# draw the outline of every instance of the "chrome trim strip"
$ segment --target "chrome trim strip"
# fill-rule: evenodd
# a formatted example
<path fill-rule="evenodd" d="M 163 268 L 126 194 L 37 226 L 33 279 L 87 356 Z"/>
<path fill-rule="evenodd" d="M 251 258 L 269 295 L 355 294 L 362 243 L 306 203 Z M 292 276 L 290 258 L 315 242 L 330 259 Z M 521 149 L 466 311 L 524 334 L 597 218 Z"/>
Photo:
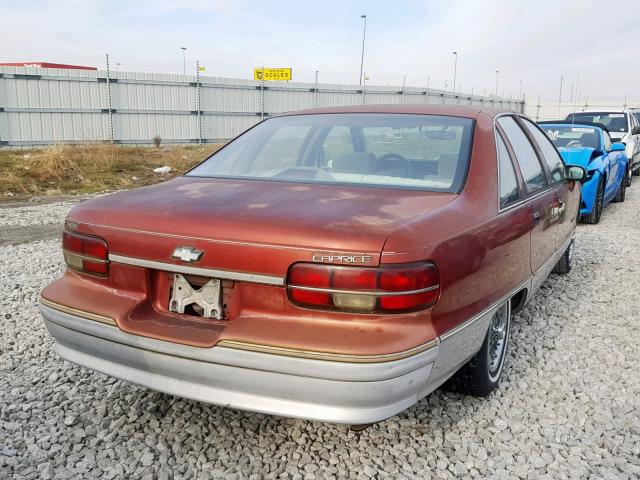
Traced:
<path fill-rule="evenodd" d="M 387 354 L 362 355 L 358 354 L 345 354 L 296 349 L 260 344 L 255 344 L 246 342 L 230 340 L 222 340 L 216 344 L 216 347 L 224 347 L 255 352 L 300 358 L 321 360 L 339 362 L 362 363 L 380 363 L 393 361 L 403 359 L 431 349 L 436 347 L 440 344 L 438 338 L 412 348 L 398 352 Z"/>
<path fill-rule="evenodd" d="M 39 303 L 53 309 L 58 311 L 90 320 L 113 326 L 117 326 L 116 321 L 112 318 L 88 312 L 76 309 L 52 302 L 42 297 L 40 297 Z"/>
<path fill-rule="evenodd" d="M 492 310 L 498 307 L 531 282 L 531 277 L 505 295 L 499 300 L 483 310 L 470 319 L 448 330 L 439 336 L 441 342 L 470 326 Z"/>
<path fill-rule="evenodd" d="M 439 285 L 432 286 L 417 290 L 393 292 L 389 291 L 359 291 L 324 288 L 302 286 L 292 285 L 288 285 L 288 288 L 309 291 L 329 293 L 336 293 L 358 295 L 385 296 L 401 296 L 422 293 L 439 289 Z"/>
<path fill-rule="evenodd" d="M 101 259 L 94 257 L 85 255 L 78 253 L 65 249 L 63 249 L 63 255 L 65 254 L 70 255 L 81 258 L 81 259 L 86 260 L 84 259 L 91 261 L 99 263 L 109 263 L 109 260 Z"/>
<path fill-rule="evenodd" d="M 285 285 L 285 279 L 281 277 L 270 276 L 258 274 L 229 271 L 180 265 L 142 259 L 114 254 L 109 254 L 109 261 L 130 265 L 166 271 L 221 279 L 225 279 L 280 286 Z"/>

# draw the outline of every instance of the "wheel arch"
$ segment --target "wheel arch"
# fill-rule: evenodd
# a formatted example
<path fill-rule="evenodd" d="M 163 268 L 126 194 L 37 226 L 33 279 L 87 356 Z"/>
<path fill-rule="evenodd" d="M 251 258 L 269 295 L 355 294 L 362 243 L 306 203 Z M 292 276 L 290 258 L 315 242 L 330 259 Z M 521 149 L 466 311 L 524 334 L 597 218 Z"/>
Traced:
<path fill-rule="evenodd" d="M 511 303 L 511 314 L 513 315 L 518 313 L 522 310 L 526 303 L 529 291 L 528 287 L 524 287 L 511 297 L 510 301 Z"/>

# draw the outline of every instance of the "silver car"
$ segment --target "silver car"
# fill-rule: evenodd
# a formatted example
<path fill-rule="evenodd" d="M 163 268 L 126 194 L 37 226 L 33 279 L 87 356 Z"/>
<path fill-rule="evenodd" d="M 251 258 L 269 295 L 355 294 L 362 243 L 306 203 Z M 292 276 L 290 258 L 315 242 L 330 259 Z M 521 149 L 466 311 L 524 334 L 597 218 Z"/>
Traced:
<path fill-rule="evenodd" d="M 620 142 L 626 144 L 625 153 L 629 158 L 629 162 L 631 166 L 627 183 L 628 187 L 631 183 L 632 175 L 640 176 L 640 109 L 631 110 L 626 109 L 621 111 L 579 112 L 569 114 L 566 118 L 567 121 L 598 123 L 604 125 L 609 132 L 611 139 L 615 142 Z"/>

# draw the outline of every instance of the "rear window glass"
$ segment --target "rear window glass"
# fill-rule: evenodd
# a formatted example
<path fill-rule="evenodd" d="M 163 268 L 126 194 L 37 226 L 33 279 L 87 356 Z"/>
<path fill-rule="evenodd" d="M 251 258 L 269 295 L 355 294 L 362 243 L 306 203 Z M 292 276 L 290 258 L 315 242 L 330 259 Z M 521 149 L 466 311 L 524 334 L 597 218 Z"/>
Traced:
<path fill-rule="evenodd" d="M 461 188 L 468 166 L 473 135 L 474 121 L 468 118 L 430 115 L 360 113 L 356 114 L 325 114 L 284 116 L 269 119 L 243 134 L 188 173 L 188 176 L 227 177 L 312 183 L 340 183 L 417 188 L 434 191 L 456 192 Z"/>

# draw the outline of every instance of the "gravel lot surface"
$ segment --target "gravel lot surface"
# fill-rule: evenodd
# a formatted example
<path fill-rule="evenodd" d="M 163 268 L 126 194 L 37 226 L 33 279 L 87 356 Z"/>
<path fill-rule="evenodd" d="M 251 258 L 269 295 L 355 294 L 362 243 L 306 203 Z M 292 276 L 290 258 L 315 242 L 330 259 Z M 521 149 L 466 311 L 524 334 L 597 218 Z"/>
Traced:
<path fill-rule="evenodd" d="M 39 290 L 64 271 L 57 239 L 43 240 L 0 246 L 0 478 L 375 478 L 521 478 L 525 479 L 604 478 L 640 478 L 640 330 L 639 263 L 640 215 L 640 180 L 635 181 L 624 203 L 606 207 L 601 224 L 578 228 L 574 269 L 567 277 L 551 276 L 539 294 L 514 321 L 511 346 L 500 390 L 484 400 L 438 391 L 405 412 L 357 434 L 341 426 L 281 418 L 214 407 L 150 391 L 79 368 L 56 357 L 37 308 Z M 1 209 L 0 226 L 59 223 L 71 204 L 62 202 L 34 208 Z"/>

